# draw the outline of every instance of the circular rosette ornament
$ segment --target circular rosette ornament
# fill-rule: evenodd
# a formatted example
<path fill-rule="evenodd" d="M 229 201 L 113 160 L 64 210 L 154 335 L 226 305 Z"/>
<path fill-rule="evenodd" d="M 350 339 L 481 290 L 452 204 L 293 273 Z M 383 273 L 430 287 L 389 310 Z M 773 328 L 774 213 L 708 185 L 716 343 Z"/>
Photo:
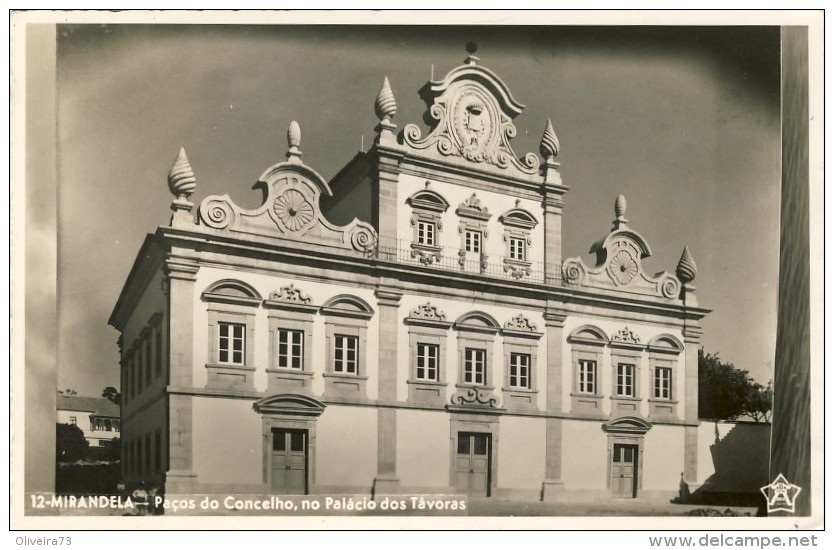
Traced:
<path fill-rule="evenodd" d="M 290 231 L 298 231 L 304 227 L 314 218 L 315 214 L 314 208 L 307 200 L 302 193 L 294 189 L 290 189 L 276 198 L 273 204 L 273 210 L 275 214 L 284 226 Z"/>
<path fill-rule="evenodd" d="M 610 270 L 616 282 L 621 285 L 625 285 L 630 283 L 635 278 L 638 273 L 639 269 L 637 262 L 630 253 L 624 250 L 620 250 L 613 257 L 610 264 Z"/>

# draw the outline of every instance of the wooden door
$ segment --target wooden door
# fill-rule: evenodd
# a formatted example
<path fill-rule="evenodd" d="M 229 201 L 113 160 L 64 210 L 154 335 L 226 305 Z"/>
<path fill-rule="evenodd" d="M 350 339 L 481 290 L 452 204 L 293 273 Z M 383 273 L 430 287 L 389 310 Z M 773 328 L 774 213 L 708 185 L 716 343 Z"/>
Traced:
<path fill-rule="evenodd" d="M 273 441 L 271 457 L 272 489 L 275 494 L 307 494 L 307 430 L 298 430 L 273 428 L 272 433 Z"/>
<path fill-rule="evenodd" d="M 491 434 L 481 433 L 459 432 L 458 437 L 458 442 L 455 460 L 455 479 L 457 491 L 475 496 L 490 496 L 491 474 Z"/>
<path fill-rule="evenodd" d="M 612 492 L 614 496 L 624 498 L 635 498 L 637 494 L 637 470 L 638 446 L 630 444 L 614 444 L 611 468 L 611 482 Z"/>

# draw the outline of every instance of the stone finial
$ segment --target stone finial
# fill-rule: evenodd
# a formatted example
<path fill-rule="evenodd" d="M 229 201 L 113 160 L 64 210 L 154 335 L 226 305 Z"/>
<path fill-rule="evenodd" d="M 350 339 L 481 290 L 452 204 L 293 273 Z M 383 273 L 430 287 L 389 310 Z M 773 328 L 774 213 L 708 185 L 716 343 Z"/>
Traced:
<path fill-rule="evenodd" d="M 477 43 L 473 41 L 469 41 L 466 45 L 466 50 L 469 55 L 464 61 L 465 64 L 471 65 L 475 65 L 480 59 L 474 55 L 478 49 Z"/>
<path fill-rule="evenodd" d="M 676 274 L 682 283 L 686 285 L 690 283 L 695 279 L 697 272 L 697 268 L 688 246 L 685 246 L 676 269 Z"/>
<path fill-rule="evenodd" d="M 626 225 L 628 221 L 625 217 L 626 210 L 627 204 L 624 195 L 620 194 L 616 199 L 614 204 L 615 218 L 613 222 L 614 226 L 613 230 L 617 230 L 621 227 Z"/>
<path fill-rule="evenodd" d="M 177 157 L 168 174 L 168 183 L 170 192 L 175 196 L 177 201 L 182 202 L 187 202 L 188 197 L 196 190 L 196 179 L 186 154 L 185 150 L 181 147 Z"/>
<path fill-rule="evenodd" d="M 556 157 L 558 154 L 560 147 L 559 142 L 554 130 L 551 119 L 548 119 L 540 144 L 540 152 L 546 161 Z"/>
<path fill-rule="evenodd" d="M 395 115 L 397 111 L 396 102 L 387 76 L 386 76 L 374 104 L 375 113 L 379 119 L 389 122 Z"/>
<path fill-rule="evenodd" d="M 621 194 L 616 198 L 615 203 L 615 215 L 617 219 L 624 218 L 627 206 L 626 198 Z"/>
<path fill-rule="evenodd" d="M 299 148 L 301 141 L 301 131 L 300 126 L 297 121 L 293 120 L 289 124 L 287 132 L 288 151 L 287 151 L 286 156 L 289 162 L 298 164 L 302 163 L 301 158 L 302 154 Z"/>

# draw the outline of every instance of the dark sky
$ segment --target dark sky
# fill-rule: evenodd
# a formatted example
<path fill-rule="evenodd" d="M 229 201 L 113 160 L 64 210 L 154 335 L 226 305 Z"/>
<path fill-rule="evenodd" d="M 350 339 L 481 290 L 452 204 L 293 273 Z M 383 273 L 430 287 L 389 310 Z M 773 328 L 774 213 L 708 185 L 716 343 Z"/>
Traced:
<path fill-rule="evenodd" d="M 615 196 L 626 195 L 630 225 L 648 240 L 654 256 L 646 261 L 647 272 L 673 271 L 684 245 L 689 245 L 699 269 L 696 284 L 701 305 L 713 310 L 704 323 L 704 348 L 749 371 L 763 383 L 771 378 L 776 325 L 779 201 L 779 27 L 360 26 L 92 25 L 58 26 L 59 281 L 59 388 L 71 387 L 84 394 L 96 394 L 107 385 L 118 385 L 117 332 L 105 324 L 145 235 L 170 218 L 166 176 L 180 146 L 185 146 L 197 177 L 196 205 L 208 194 L 228 194 L 243 207 L 257 207 L 261 193 L 250 189 L 264 169 L 284 158 L 286 127 L 292 119 L 301 123 L 303 160 L 329 180 L 374 135 L 373 103 L 384 76 L 388 76 L 399 106 L 395 124 L 421 123 L 424 106 L 416 93 L 433 72 L 437 79 L 464 60 L 466 41 L 477 41 L 480 64 L 496 72 L 526 109 L 515 121 L 519 135 L 511 142 L 518 157 L 536 151 L 547 117 L 552 119 L 561 144 L 562 178 L 569 187 L 563 221 L 563 256 L 584 256 L 594 241 L 609 231 Z"/>

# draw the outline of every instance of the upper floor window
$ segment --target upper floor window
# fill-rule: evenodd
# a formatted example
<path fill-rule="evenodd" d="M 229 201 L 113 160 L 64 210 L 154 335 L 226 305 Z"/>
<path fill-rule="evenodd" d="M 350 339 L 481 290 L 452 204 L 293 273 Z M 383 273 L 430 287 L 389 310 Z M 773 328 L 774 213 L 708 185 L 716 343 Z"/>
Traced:
<path fill-rule="evenodd" d="M 214 283 L 203 292 L 202 298 L 207 304 L 209 331 L 209 346 L 207 358 L 207 386 L 221 388 L 253 388 L 254 365 L 255 313 L 262 300 L 258 292 L 248 283 L 237 280 L 226 279 Z"/>
<path fill-rule="evenodd" d="M 75 416 L 70 416 L 69 420 L 69 424 L 73 425 L 77 425 L 77 417 Z"/>
<path fill-rule="evenodd" d="M 163 362 L 162 343 L 162 331 L 160 326 L 157 326 L 155 333 L 155 343 L 154 347 L 155 353 L 155 374 L 157 377 L 161 375 L 162 371 Z"/>
<path fill-rule="evenodd" d="M 292 284 L 288 284 L 270 293 L 263 305 L 268 311 L 269 334 L 269 362 L 267 368 L 267 392 L 273 394 L 308 392 L 310 388 L 313 374 L 311 357 L 312 347 L 312 334 L 314 317 L 319 308 L 312 303 L 312 298 L 306 293 Z"/>
<path fill-rule="evenodd" d="M 417 350 L 416 379 L 422 381 L 438 381 L 439 354 L 440 346 L 436 344 L 422 343 L 417 343 Z"/>
<path fill-rule="evenodd" d="M 421 221 L 417 221 L 417 243 L 430 246 L 436 246 L 436 222 Z"/>
<path fill-rule="evenodd" d="M 521 238 L 511 237 L 509 241 L 509 255 L 510 259 L 523 261 L 527 259 L 526 250 L 526 245 L 525 240 Z"/>
<path fill-rule="evenodd" d="M 445 313 L 427 301 L 413 309 L 404 321 L 408 328 L 409 340 L 410 367 L 408 381 L 409 401 L 422 403 L 441 404 L 445 401 L 445 386 L 446 370 L 445 361 L 448 330 L 451 325 L 446 319 Z"/>
<path fill-rule="evenodd" d="M 337 334 L 335 336 L 334 359 L 333 370 L 338 373 L 349 374 L 357 374 L 358 356 L 358 339 L 356 336 Z"/>
<path fill-rule="evenodd" d="M 616 380 L 615 395 L 620 396 L 635 397 L 635 364 L 630 364 L 618 363 L 616 369 Z"/>
<path fill-rule="evenodd" d="M 237 323 L 220 322 L 218 325 L 218 362 L 226 364 L 245 365 L 245 324 Z"/>
<path fill-rule="evenodd" d="M 672 368 L 668 367 L 656 367 L 654 371 L 653 392 L 654 399 L 671 400 L 671 390 Z"/>
<path fill-rule="evenodd" d="M 424 187 L 412 195 L 405 201 L 413 209 L 410 223 L 414 230 L 411 247 L 411 256 L 424 264 L 430 264 L 441 260 L 440 233 L 443 229 L 442 216 L 450 205 L 441 195 L 430 189 Z"/>
<path fill-rule="evenodd" d="M 325 317 L 325 327 L 327 346 L 327 369 L 323 376 L 325 380 L 325 394 L 361 398 L 366 396 L 367 370 L 367 335 L 368 323 L 375 313 L 367 302 L 355 296 L 344 294 L 333 297 L 322 305 L 321 310 Z"/>
<path fill-rule="evenodd" d="M 493 387 L 494 345 L 495 337 L 500 330 L 500 326 L 492 316 L 484 312 L 478 311 L 473 311 L 460 316 L 453 325 L 458 334 L 458 389 L 452 397 L 452 403 L 464 405 L 470 404 L 496 403 L 497 399 L 492 394 Z"/>
<path fill-rule="evenodd" d="M 679 358 L 684 349 L 683 343 L 677 338 L 670 334 L 661 334 L 650 340 L 647 345 L 648 356 L 650 367 L 650 380 L 651 386 L 649 400 L 649 417 L 670 419 L 679 418 L 677 385 L 679 376 Z"/>
<path fill-rule="evenodd" d="M 465 251 L 467 252 L 480 253 L 482 247 L 481 243 L 482 239 L 482 234 L 480 231 L 472 230 L 465 230 Z"/>
<path fill-rule="evenodd" d="M 510 353 L 509 387 L 513 388 L 530 389 L 531 354 L 527 353 Z"/>
<path fill-rule="evenodd" d="M 505 362 L 505 371 L 503 392 L 504 396 L 503 407 L 509 409 L 519 409 L 536 410 L 539 404 L 537 397 L 538 392 L 536 371 L 539 342 L 543 334 L 537 331 L 536 324 L 521 312 L 505 322 L 501 332 L 503 343 Z"/>
<path fill-rule="evenodd" d="M 610 343 L 608 336 L 598 327 L 591 325 L 582 325 L 572 331 L 568 338 L 571 349 L 571 354 L 573 366 L 573 389 L 571 393 L 571 411 L 579 413 L 589 413 L 593 415 L 602 415 L 601 375 L 600 371 L 605 347 Z"/>
<path fill-rule="evenodd" d="M 533 244 L 532 231 L 538 223 L 536 219 L 530 212 L 519 207 L 521 201 L 516 201 L 516 207 L 508 211 L 499 217 L 499 221 L 505 226 L 503 239 L 506 244 L 506 250 L 504 260 L 504 269 L 515 277 L 520 279 L 531 274 L 531 264 L 529 260 L 529 247 Z"/>
<path fill-rule="evenodd" d="M 481 385 L 486 385 L 487 364 L 486 359 L 486 350 L 478 348 L 465 348 L 464 371 L 464 382 L 468 384 Z"/>
<path fill-rule="evenodd" d="M 482 272 L 487 268 L 488 260 L 485 249 L 484 242 L 488 237 L 487 225 L 491 215 L 486 207 L 474 192 L 468 199 L 459 204 L 455 212 L 459 218 L 458 232 L 461 236 L 462 241 L 459 256 L 459 261 L 462 268 L 467 271 Z"/>
<path fill-rule="evenodd" d="M 592 394 L 597 394 L 597 362 L 592 360 L 583 360 L 585 359 L 579 361 L 577 390 L 579 393 Z"/>
<path fill-rule="evenodd" d="M 304 332 L 300 330 L 279 329 L 278 332 L 278 368 L 302 369 L 303 365 L 304 345 Z"/>

